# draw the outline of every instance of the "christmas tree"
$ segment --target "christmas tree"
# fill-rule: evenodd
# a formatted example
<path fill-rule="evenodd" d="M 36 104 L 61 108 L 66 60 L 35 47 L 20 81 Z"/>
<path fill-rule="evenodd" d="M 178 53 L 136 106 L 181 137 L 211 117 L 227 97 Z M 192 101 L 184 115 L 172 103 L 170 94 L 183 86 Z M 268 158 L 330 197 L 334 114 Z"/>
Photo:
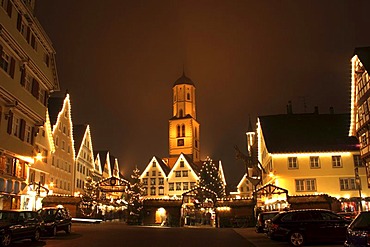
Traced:
<path fill-rule="evenodd" d="M 133 224 L 140 224 L 141 222 L 141 218 L 142 216 L 141 211 L 143 207 L 141 198 L 143 191 L 142 184 L 140 180 L 140 171 L 136 166 L 131 176 L 131 180 L 130 187 L 127 192 L 128 212 L 129 212 L 128 219 L 128 223 Z"/>
<path fill-rule="evenodd" d="M 221 198 L 225 196 L 225 187 L 223 183 L 222 179 L 218 171 L 218 169 L 215 163 L 208 156 L 205 162 L 204 162 L 200 171 L 199 187 L 200 186 L 206 188 L 216 193 L 218 198 Z"/>

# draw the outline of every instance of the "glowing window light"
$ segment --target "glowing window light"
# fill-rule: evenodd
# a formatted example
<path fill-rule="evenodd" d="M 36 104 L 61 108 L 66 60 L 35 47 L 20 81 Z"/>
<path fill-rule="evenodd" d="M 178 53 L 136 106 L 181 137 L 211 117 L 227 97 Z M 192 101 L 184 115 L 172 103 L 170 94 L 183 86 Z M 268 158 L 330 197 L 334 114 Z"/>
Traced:
<path fill-rule="evenodd" d="M 280 157 L 295 156 L 303 157 L 318 156 L 322 157 L 341 156 L 351 156 L 351 152 L 318 152 L 314 153 L 285 153 L 271 154 L 272 157 L 276 157 L 276 158 Z"/>

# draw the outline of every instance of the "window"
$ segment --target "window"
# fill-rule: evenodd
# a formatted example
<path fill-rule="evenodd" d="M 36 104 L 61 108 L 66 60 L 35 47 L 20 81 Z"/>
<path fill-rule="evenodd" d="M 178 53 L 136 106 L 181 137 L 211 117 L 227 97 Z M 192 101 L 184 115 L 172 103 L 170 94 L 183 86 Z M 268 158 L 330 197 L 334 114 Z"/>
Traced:
<path fill-rule="evenodd" d="M 150 190 L 150 195 L 153 195 L 151 196 L 156 195 L 156 188 L 155 187 L 151 187 Z"/>
<path fill-rule="evenodd" d="M 307 191 L 316 191 L 316 179 L 299 179 L 295 180 L 296 187 L 296 191 L 298 192 Z"/>
<path fill-rule="evenodd" d="M 184 161 L 180 161 L 180 167 L 184 167 Z"/>
<path fill-rule="evenodd" d="M 148 195 L 148 188 L 147 187 L 143 187 L 143 195 L 146 196 Z"/>
<path fill-rule="evenodd" d="M 142 183 L 143 181 L 143 185 L 147 185 L 148 183 L 148 178 L 143 178 Z"/>
<path fill-rule="evenodd" d="M 14 78 L 15 66 L 15 62 L 14 58 L 13 58 L 3 50 L 1 46 L 0 45 L 0 50 L 1 54 L 0 57 L 0 67 L 8 74 L 13 78 Z"/>
<path fill-rule="evenodd" d="M 356 183 L 356 179 L 354 178 L 342 178 L 338 179 L 340 180 L 340 190 L 358 190 L 358 187 Z"/>
<path fill-rule="evenodd" d="M 159 185 L 164 185 L 164 178 L 159 178 Z"/>
<path fill-rule="evenodd" d="M 154 178 L 152 178 L 150 179 L 151 185 L 155 185 L 156 183 L 156 179 Z"/>
<path fill-rule="evenodd" d="M 156 171 L 152 171 L 152 176 L 156 176 Z"/>
<path fill-rule="evenodd" d="M 156 161 L 153 161 L 152 163 L 152 167 L 156 167 Z"/>
<path fill-rule="evenodd" d="M 320 168 L 319 159 L 319 157 L 317 156 L 313 156 L 315 157 L 310 157 L 310 168 Z"/>
<path fill-rule="evenodd" d="M 188 190 L 189 188 L 189 183 L 187 182 L 183 182 L 183 190 Z"/>
<path fill-rule="evenodd" d="M 185 137 L 185 125 L 183 123 L 182 128 L 182 137 Z"/>
<path fill-rule="evenodd" d="M 160 195 L 164 195 L 164 188 L 163 187 L 159 187 L 158 195 L 159 194 Z"/>
<path fill-rule="evenodd" d="M 29 178 L 30 182 L 30 183 L 34 183 L 35 181 L 35 170 L 30 170 Z"/>
<path fill-rule="evenodd" d="M 177 137 L 180 137 L 180 127 L 181 126 L 177 125 Z"/>
<path fill-rule="evenodd" d="M 190 182 L 190 189 L 191 189 L 195 188 L 196 184 L 195 182 Z"/>
<path fill-rule="evenodd" d="M 182 176 L 184 177 L 188 177 L 188 171 L 186 170 L 187 171 L 182 171 Z"/>
<path fill-rule="evenodd" d="M 187 100 L 190 100 L 190 93 L 187 93 Z"/>
<path fill-rule="evenodd" d="M 184 139 L 178 139 L 177 142 L 177 146 L 184 146 Z"/>
<path fill-rule="evenodd" d="M 149 176 L 149 172 L 146 172 L 146 176 Z"/>
<path fill-rule="evenodd" d="M 332 156 L 332 164 L 333 168 L 335 168 L 342 167 L 341 160 L 341 156 Z"/>
<path fill-rule="evenodd" d="M 176 182 L 176 188 L 177 192 L 179 190 L 181 190 L 181 182 Z"/>
<path fill-rule="evenodd" d="M 360 140 L 362 147 L 369 145 L 368 144 L 366 133 L 365 133 L 361 135 Z"/>
<path fill-rule="evenodd" d="M 169 183 L 169 191 L 174 191 L 174 183 Z"/>
<path fill-rule="evenodd" d="M 361 159 L 361 156 L 359 155 L 353 155 L 354 162 L 354 166 L 357 167 L 363 167 L 364 165 Z"/>
<path fill-rule="evenodd" d="M 40 184 L 43 185 L 45 184 L 45 177 L 46 177 L 45 173 L 40 173 Z"/>
<path fill-rule="evenodd" d="M 288 168 L 291 169 L 298 169 L 297 158 L 298 157 L 288 157 Z"/>
<path fill-rule="evenodd" d="M 181 171 L 176 171 L 175 174 L 176 177 L 181 177 Z"/>

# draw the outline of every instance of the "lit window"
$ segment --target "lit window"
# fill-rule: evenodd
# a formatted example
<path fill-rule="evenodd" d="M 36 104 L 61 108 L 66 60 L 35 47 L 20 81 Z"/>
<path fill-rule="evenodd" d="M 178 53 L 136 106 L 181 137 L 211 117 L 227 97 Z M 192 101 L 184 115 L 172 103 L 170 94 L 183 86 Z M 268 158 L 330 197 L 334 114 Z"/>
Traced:
<path fill-rule="evenodd" d="M 150 182 L 151 180 L 151 185 L 155 185 L 156 183 L 156 179 L 155 178 L 151 178 Z"/>
<path fill-rule="evenodd" d="M 143 178 L 142 183 L 143 181 L 143 185 L 147 185 L 148 183 L 148 178 Z"/>
<path fill-rule="evenodd" d="M 143 191 L 144 189 L 143 194 L 145 196 L 149 195 L 148 194 L 148 188 L 147 187 L 143 187 Z"/>
<path fill-rule="evenodd" d="M 159 185 L 164 185 L 164 178 L 159 178 Z"/>
<path fill-rule="evenodd" d="M 159 194 L 160 195 L 164 195 L 164 188 L 163 187 L 159 187 L 158 195 Z"/>

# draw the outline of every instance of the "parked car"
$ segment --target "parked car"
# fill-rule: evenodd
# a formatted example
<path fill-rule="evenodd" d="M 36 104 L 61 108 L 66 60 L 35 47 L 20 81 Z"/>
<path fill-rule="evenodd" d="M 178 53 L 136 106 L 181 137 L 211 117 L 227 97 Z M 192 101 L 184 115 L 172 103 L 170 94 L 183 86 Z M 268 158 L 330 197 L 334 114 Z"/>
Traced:
<path fill-rule="evenodd" d="M 267 236 L 273 239 L 281 239 L 287 241 L 294 246 L 301 246 L 308 242 L 344 242 L 346 230 L 351 221 L 329 210 L 321 209 L 305 209 L 303 210 L 293 210 L 280 213 L 270 220 L 268 224 Z"/>
<path fill-rule="evenodd" d="M 48 207 L 38 210 L 38 213 L 42 219 L 42 227 L 43 233 L 45 233 L 51 236 L 55 236 L 56 235 L 58 231 L 65 231 L 68 235 L 71 231 L 72 223 L 72 219 L 67 209 L 63 207 Z"/>
<path fill-rule="evenodd" d="M 345 247 L 363 247 L 370 246 L 370 214 L 369 210 L 364 212 L 360 212 L 357 216 L 348 227 L 347 230 L 346 236 L 346 240 L 344 244 Z"/>
<path fill-rule="evenodd" d="M 258 214 L 256 224 L 256 232 L 258 233 L 262 233 L 267 231 L 267 228 L 265 226 L 265 222 L 270 219 L 277 215 L 280 212 L 278 211 L 269 211 L 267 212 L 262 212 Z"/>
<path fill-rule="evenodd" d="M 38 241 L 40 237 L 41 229 L 41 220 L 37 213 L 32 211 L 18 210 L 0 210 L 0 238 L 2 246 L 9 246 L 13 241 L 17 240 L 30 239 L 33 241 Z"/>

